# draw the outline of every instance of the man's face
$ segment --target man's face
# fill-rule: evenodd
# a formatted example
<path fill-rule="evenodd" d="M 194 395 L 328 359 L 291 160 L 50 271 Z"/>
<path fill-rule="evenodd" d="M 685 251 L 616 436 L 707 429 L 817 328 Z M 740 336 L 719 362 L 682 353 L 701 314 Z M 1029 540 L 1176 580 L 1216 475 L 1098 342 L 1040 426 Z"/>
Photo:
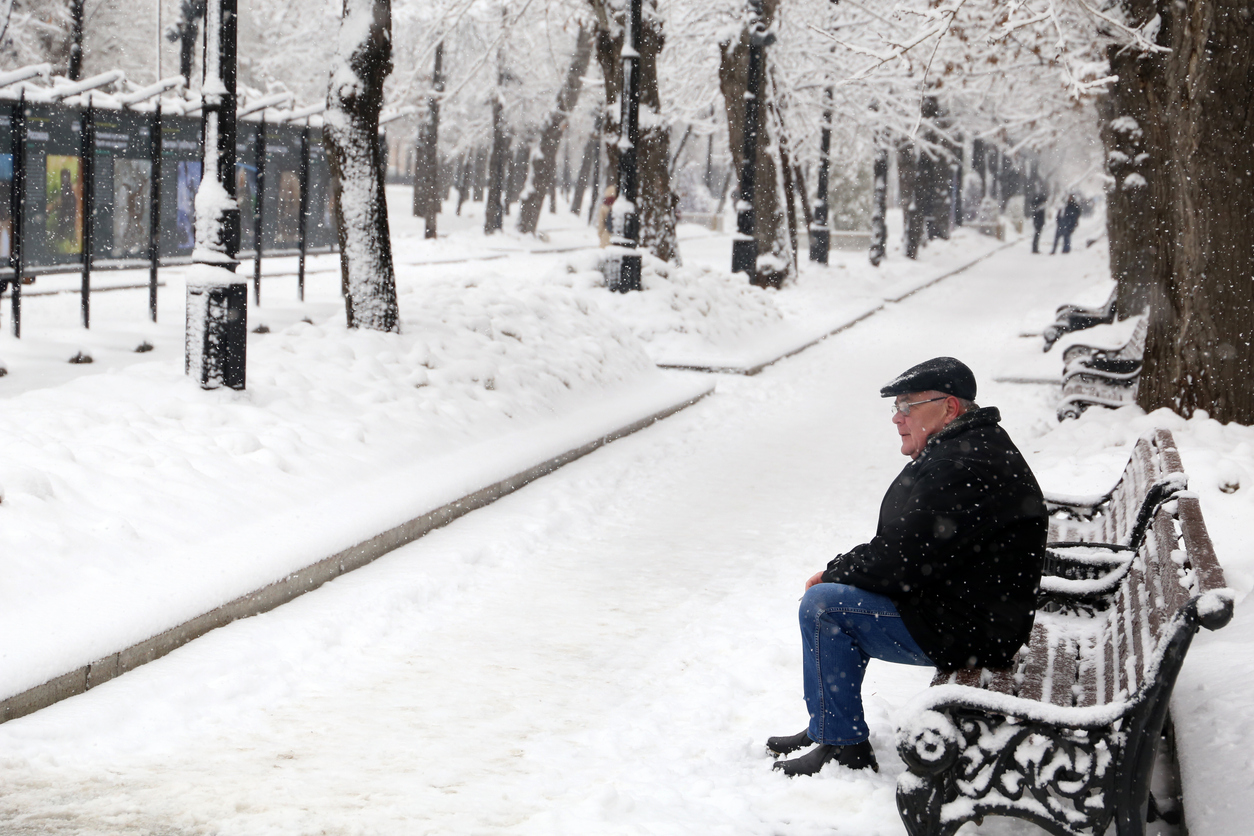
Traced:
<path fill-rule="evenodd" d="M 915 405 L 908 407 L 908 415 L 900 408 L 892 415 L 892 421 L 896 427 L 902 442 L 901 453 L 915 459 L 921 454 L 929 437 L 949 423 L 956 414 L 958 406 L 957 400 L 935 390 L 897 396 L 895 402 L 900 407 L 906 403 Z"/>

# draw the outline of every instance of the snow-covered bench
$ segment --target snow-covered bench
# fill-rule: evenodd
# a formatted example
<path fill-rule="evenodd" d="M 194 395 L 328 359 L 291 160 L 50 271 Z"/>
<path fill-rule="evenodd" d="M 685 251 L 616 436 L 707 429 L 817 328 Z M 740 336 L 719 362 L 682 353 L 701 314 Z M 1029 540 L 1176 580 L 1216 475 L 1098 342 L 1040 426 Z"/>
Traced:
<path fill-rule="evenodd" d="M 898 733 L 898 750 L 908 769 L 897 781 L 898 809 L 911 836 L 951 836 L 963 823 L 996 814 L 1027 819 L 1056 834 L 1103 834 L 1113 820 L 1117 836 L 1141 836 L 1150 806 L 1150 779 L 1174 684 L 1193 635 L 1202 626 L 1217 630 L 1231 620 L 1233 600 L 1213 551 L 1196 496 L 1182 491 L 1159 509 L 1103 609 L 1080 615 L 1040 613 L 1029 641 L 1006 670 L 973 669 L 937 674 L 927 692 L 914 700 Z"/>
<path fill-rule="evenodd" d="M 1064 368 L 1062 382 L 1062 397 L 1056 410 L 1059 421 L 1077 417 L 1091 405 L 1116 407 L 1135 402 L 1147 331 L 1147 317 L 1137 317 L 1127 342 L 1113 346 L 1073 344 L 1063 352 Z"/>
<path fill-rule="evenodd" d="M 1096 307 L 1084 307 L 1071 304 L 1062 305 L 1055 311 L 1055 322 L 1043 331 L 1044 343 L 1043 351 L 1048 352 L 1057 340 L 1065 334 L 1089 328 L 1099 324 L 1111 323 L 1115 316 L 1117 288 L 1104 303 Z"/>
<path fill-rule="evenodd" d="M 1050 518 L 1048 541 L 1051 546 L 1100 543 L 1135 548 L 1158 505 L 1177 491 L 1187 488 L 1187 480 L 1173 436 L 1169 430 L 1160 428 L 1138 439 L 1121 477 L 1111 490 L 1102 495 L 1080 496 L 1046 493 L 1045 499 Z"/>
<path fill-rule="evenodd" d="M 1112 589 L 1138 546 L 1159 507 L 1189 485 L 1173 437 L 1169 430 L 1159 428 L 1137 440 L 1121 478 L 1109 492 L 1094 496 L 1070 496 L 1048 493 L 1044 496 L 1051 515 L 1044 572 L 1041 584 L 1041 607 L 1048 610 L 1071 609 L 1078 603 L 1090 602 L 1094 596 Z"/>

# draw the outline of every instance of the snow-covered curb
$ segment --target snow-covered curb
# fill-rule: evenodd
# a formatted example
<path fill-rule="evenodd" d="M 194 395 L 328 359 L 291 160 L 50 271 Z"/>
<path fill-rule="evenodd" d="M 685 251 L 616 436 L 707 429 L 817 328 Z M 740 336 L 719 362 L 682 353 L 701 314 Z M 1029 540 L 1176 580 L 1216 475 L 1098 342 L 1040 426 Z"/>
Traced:
<path fill-rule="evenodd" d="M 440 468 L 427 461 L 410 470 L 395 471 L 354 492 L 355 508 L 345 508 L 345 496 L 336 496 L 313 508 L 302 509 L 268 525 L 291 533 L 287 547 L 297 551 L 343 538 L 342 519 L 347 512 L 366 516 L 383 531 L 369 539 L 342 547 L 332 555 L 124 649 L 78 667 L 0 702 L 0 723 L 17 718 L 92 688 L 164 655 L 211 630 L 238 619 L 266 612 L 372 561 L 615 440 L 638 431 L 693 404 L 713 392 L 714 384 L 685 376 L 667 377 L 517 433 L 492 439 L 450 455 Z M 432 470 L 444 478 L 431 479 Z"/>
<path fill-rule="evenodd" d="M 915 277 L 898 282 L 884 289 L 878 299 L 871 299 L 851 309 L 843 310 L 824 321 L 787 329 L 778 329 L 755 344 L 750 345 L 738 352 L 729 352 L 720 359 L 689 360 L 672 357 L 658 362 L 661 368 L 684 369 L 709 372 L 755 375 L 770 365 L 799 353 L 829 337 L 842 332 L 882 310 L 890 303 L 897 303 L 946 279 L 961 273 L 1001 251 L 1019 243 L 1017 239 L 995 245 L 975 258 L 934 276 Z"/>

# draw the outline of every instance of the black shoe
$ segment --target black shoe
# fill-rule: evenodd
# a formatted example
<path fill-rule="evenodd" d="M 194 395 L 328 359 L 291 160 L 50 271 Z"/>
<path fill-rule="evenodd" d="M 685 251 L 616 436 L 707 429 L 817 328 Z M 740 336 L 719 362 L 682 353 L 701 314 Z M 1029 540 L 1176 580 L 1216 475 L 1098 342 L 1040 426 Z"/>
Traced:
<path fill-rule="evenodd" d="M 766 746 L 768 753 L 774 757 L 788 754 L 813 745 L 813 741 L 808 737 L 808 729 L 791 736 L 772 737 L 767 739 Z"/>
<path fill-rule="evenodd" d="M 808 753 L 797 758 L 776 762 L 772 768 L 782 770 L 787 777 L 818 774 L 826 763 L 833 761 L 851 769 L 863 769 L 870 767 L 873 771 L 878 772 L 878 767 L 870 741 L 864 741 L 860 743 L 847 746 L 820 744 Z"/>

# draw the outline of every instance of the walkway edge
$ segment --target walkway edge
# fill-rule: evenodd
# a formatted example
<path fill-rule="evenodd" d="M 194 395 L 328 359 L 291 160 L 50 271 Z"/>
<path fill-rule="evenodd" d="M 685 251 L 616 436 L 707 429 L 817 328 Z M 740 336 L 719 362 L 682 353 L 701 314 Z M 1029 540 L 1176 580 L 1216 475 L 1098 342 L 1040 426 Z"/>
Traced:
<path fill-rule="evenodd" d="M 884 309 L 890 303 L 897 303 L 948 278 L 963 272 L 1007 248 L 1020 242 L 1013 240 L 996 247 L 976 258 L 895 296 L 885 298 L 880 304 L 837 326 L 814 339 L 760 364 L 747 367 L 686 365 L 659 363 L 659 368 L 715 373 L 737 374 L 751 376 L 776 363 L 800 353 L 820 343 L 830 337 L 840 333 L 863 321 Z"/>
<path fill-rule="evenodd" d="M 268 612 L 346 573 L 363 566 L 478 508 L 485 506 L 611 442 L 637 432 L 700 401 L 715 390 L 711 388 L 465 496 L 412 519 L 243 596 L 131 646 L 0 701 L 0 723 L 15 720 L 109 681 L 120 675 L 163 656 L 214 629 L 243 618 Z"/>

